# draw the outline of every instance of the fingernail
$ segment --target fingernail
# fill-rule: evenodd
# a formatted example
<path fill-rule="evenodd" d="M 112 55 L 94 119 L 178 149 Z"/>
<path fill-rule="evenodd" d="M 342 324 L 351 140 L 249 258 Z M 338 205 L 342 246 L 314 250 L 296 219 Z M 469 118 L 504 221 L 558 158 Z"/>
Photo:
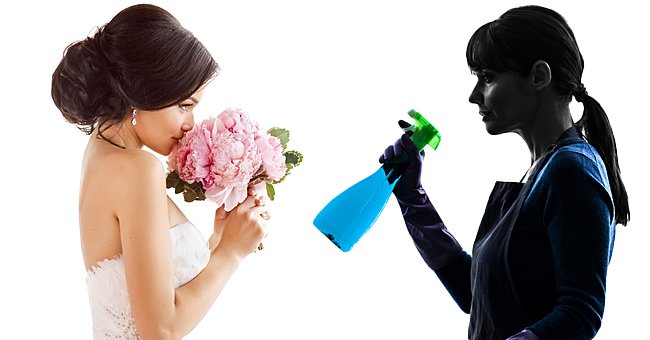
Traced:
<path fill-rule="evenodd" d="M 257 206 L 264 206 L 267 202 L 265 195 L 260 197 L 255 200 Z"/>

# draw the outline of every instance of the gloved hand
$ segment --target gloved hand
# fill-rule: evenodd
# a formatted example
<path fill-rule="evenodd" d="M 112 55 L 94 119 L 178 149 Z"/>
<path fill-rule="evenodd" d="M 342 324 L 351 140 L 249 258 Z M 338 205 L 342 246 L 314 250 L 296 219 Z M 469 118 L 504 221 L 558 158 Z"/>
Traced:
<path fill-rule="evenodd" d="M 379 162 L 383 164 L 384 171 L 388 174 L 392 170 L 388 179 L 391 184 L 398 178 L 400 178 L 393 190 L 394 194 L 399 201 L 411 201 L 420 197 L 425 194 L 420 182 L 422 166 L 422 162 L 424 157 L 424 151 L 418 152 L 417 148 L 410 138 L 413 133 L 412 131 L 407 131 L 393 145 L 389 146 L 379 158 Z M 398 123 L 402 129 L 410 128 L 410 124 L 400 119 Z"/>
<path fill-rule="evenodd" d="M 408 231 L 422 257 L 429 267 L 435 270 L 440 268 L 451 262 L 462 253 L 462 248 L 446 228 L 436 210 L 431 203 L 425 191 L 422 187 L 420 179 L 424 152 L 418 152 L 417 148 L 410 139 L 412 132 L 408 131 L 392 145 L 388 147 L 378 161 L 384 164 L 384 169 L 387 173 L 393 169 L 388 181 L 393 181 L 400 177 L 392 192 L 397 198 Z M 411 125 L 400 120 L 399 127 L 406 128 Z"/>
<path fill-rule="evenodd" d="M 516 334 L 512 336 L 505 340 L 539 340 L 537 336 L 531 331 L 527 329 L 525 329 L 525 330 Z"/>

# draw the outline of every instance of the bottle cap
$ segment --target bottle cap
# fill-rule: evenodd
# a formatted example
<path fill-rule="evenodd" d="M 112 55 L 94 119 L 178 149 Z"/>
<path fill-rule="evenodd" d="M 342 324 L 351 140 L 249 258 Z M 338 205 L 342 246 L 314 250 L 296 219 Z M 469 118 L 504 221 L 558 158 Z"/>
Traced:
<path fill-rule="evenodd" d="M 410 130 L 414 132 L 411 139 L 417 147 L 419 151 L 422 151 L 426 145 L 428 145 L 435 150 L 438 146 L 440 142 L 441 138 L 439 131 L 418 112 L 414 110 L 410 110 L 407 114 L 414 119 L 414 123 L 411 127 Z"/>

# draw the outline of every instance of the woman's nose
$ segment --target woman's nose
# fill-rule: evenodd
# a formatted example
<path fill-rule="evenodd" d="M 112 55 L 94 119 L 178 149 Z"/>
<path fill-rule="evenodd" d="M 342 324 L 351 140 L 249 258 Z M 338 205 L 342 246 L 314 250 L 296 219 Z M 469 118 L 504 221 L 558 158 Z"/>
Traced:
<path fill-rule="evenodd" d="M 190 131 L 193 127 L 195 123 L 194 122 L 193 112 L 188 112 L 186 115 L 185 119 L 181 127 L 184 132 Z"/>
<path fill-rule="evenodd" d="M 483 96 L 479 88 L 479 84 L 477 83 L 470 94 L 469 98 L 469 102 L 474 104 L 481 105 L 481 104 L 483 100 Z"/>

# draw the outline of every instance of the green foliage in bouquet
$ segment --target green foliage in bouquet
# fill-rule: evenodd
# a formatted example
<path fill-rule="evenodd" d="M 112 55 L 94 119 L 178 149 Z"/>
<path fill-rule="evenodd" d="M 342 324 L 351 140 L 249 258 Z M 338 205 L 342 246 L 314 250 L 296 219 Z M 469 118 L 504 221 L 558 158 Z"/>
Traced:
<path fill-rule="evenodd" d="M 196 182 L 191 184 L 186 182 L 181 179 L 176 171 L 173 171 L 167 174 L 166 181 L 166 188 L 174 188 L 176 194 L 183 193 L 184 200 L 187 202 L 191 202 L 195 200 L 205 200 L 206 198 L 204 191 L 200 182 Z"/>

